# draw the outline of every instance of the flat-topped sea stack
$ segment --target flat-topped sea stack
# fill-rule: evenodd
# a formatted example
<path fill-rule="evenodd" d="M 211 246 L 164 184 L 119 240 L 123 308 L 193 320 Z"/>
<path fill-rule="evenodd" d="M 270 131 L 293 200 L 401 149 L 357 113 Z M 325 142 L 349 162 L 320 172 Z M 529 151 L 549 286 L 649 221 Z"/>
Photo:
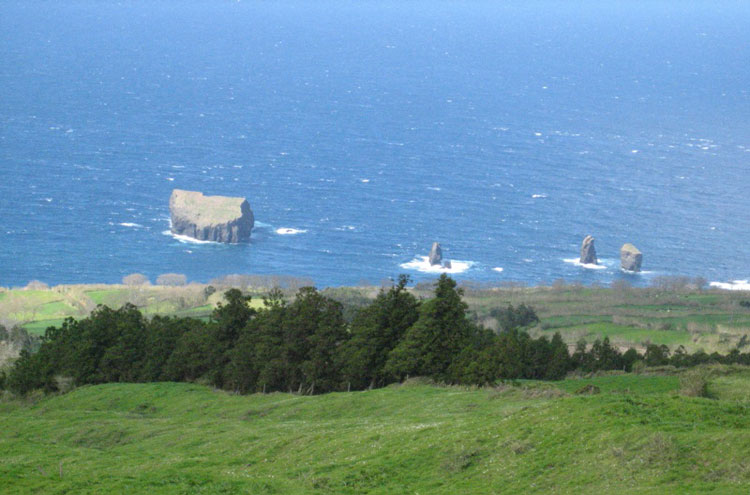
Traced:
<path fill-rule="evenodd" d="M 249 241 L 254 223 L 254 215 L 247 200 L 241 197 L 207 196 L 200 192 L 175 189 L 170 196 L 171 232 L 174 234 L 187 236 L 197 240 L 227 243 L 235 243 Z"/>
<path fill-rule="evenodd" d="M 580 255 L 580 264 L 591 264 L 595 265 L 598 264 L 598 261 L 594 244 L 595 239 L 591 236 L 587 235 L 584 239 L 582 243 Z"/>
<path fill-rule="evenodd" d="M 621 264 L 621 268 L 626 271 L 637 272 L 641 271 L 642 259 L 642 254 L 632 243 L 625 243 L 620 250 Z"/>
<path fill-rule="evenodd" d="M 437 265 L 441 265 L 442 261 L 442 250 L 440 244 L 437 242 L 433 242 L 428 259 L 431 266 Z"/>

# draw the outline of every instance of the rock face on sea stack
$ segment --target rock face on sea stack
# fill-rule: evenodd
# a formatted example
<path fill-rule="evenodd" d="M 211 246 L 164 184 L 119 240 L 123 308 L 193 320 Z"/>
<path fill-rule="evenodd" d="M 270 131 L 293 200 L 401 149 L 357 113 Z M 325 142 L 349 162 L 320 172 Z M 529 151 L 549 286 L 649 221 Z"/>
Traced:
<path fill-rule="evenodd" d="M 429 261 L 430 265 L 441 265 L 442 259 L 442 252 L 440 244 L 437 241 L 432 244 L 431 250 L 429 256 Z"/>
<path fill-rule="evenodd" d="M 598 262 L 595 248 L 594 243 L 595 239 L 591 236 L 587 235 L 584 239 L 582 243 L 580 255 L 580 264 L 597 264 Z"/>
<path fill-rule="evenodd" d="M 247 200 L 241 197 L 205 196 L 200 192 L 174 189 L 170 198 L 171 230 L 173 234 L 184 235 L 199 240 L 227 243 L 236 243 L 248 241 L 254 224 L 254 215 Z"/>
<path fill-rule="evenodd" d="M 620 250 L 621 262 L 621 269 L 629 271 L 638 272 L 641 270 L 642 258 L 642 254 L 632 243 L 625 243 Z"/>

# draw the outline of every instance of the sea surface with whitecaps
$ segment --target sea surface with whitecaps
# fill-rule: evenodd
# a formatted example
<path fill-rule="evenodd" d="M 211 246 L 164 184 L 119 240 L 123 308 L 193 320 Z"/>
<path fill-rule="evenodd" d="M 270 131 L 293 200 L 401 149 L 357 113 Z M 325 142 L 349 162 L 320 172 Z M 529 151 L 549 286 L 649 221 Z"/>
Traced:
<path fill-rule="evenodd" d="M 425 262 L 432 242 L 439 241 L 455 278 L 497 284 L 515 280 L 537 285 L 558 279 L 605 284 L 621 279 L 643 286 L 659 275 L 689 275 L 738 287 L 750 278 L 750 2 L 730 1 L 422 1 L 79 1 L 6 0 L 0 10 L 0 286 L 22 285 L 35 278 L 50 283 L 118 282 L 125 274 L 178 272 L 200 282 L 229 273 L 285 274 L 311 278 L 319 285 L 377 283 L 404 272 L 425 281 L 442 272 Z M 198 243 L 169 234 L 168 200 L 173 187 L 248 198 L 257 220 L 249 245 Z M 644 252 L 643 274 L 625 274 L 619 269 L 618 250 L 627 241 Z M 594 235 L 602 265 L 588 268 L 574 262 L 586 234 Z"/>

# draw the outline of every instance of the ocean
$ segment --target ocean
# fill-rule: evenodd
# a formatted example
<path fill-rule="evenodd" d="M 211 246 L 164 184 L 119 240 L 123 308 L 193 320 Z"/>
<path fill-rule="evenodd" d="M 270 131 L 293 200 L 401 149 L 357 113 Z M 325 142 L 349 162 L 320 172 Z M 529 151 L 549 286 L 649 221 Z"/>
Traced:
<path fill-rule="evenodd" d="M 310 278 L 321 287 L 382 282 L 405 272 L 416 281 L 432 280 L 439 273 L 423 263 L 433 241 L 440 242 L 454 278 L 490 284 L 572 282 L 607 285 L 620 279 L 646 286 L 657 276 L 682 275 L 729 283 L 750 277 L 750 3 L 737 1 L 410 1 L 65 1 L 9 0 L 0 9 L 0 286 L 21 286 L 34 279 L 50 283 L 115 283 L 134 271 L 151 277 L 174 271 L 201 283 L 226 274 L 282 274 Z M 169 195 L 176 188 L 248 198 L 257 220 L 250 243 L 242 245 L 198 244 L 169 236 Z M 630 275 L 619 270 L 619 247 L 630 241 L 644 253 L 643 273 Z M 575 264 L 584 235 L 594 235 L 602 269 L 588 269 Z"/>

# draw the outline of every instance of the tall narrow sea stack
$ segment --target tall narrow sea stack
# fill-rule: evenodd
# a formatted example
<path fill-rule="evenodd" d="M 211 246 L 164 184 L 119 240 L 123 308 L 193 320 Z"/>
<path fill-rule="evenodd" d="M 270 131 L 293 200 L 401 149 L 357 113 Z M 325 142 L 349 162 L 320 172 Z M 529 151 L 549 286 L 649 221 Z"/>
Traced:
<path fill-rule="evenodd" d="M 441 265 L 442 261 L 442 250 L 440 244 L 437 242 L 433 242 L 428 259 L 431 266 L 437 265 Z"/>
<path fill-rule="evenodd" d="M 641 271 L 642 259 L 642 254 L 632 243 L 625 243 L 620 250 L 621 262 L 621 268 L 626 271 L 637 272 Z"/>
<path fill-rule="evenodd" d="M 595 239 L 591 235 L 587 235 L 584 239 L 582 243 L 580 255 L 580 264 L 591 264 L 595 265 L 598 264 L 598 261 L 594 244 Z"/>
<path fill-rule="evenodd" d="M 254 215 L 247 200 L 241 197 L 205 196 L 200 192 L 175 189 L 170 196 L 171 232 L 175 234 L 187 236 L 197 240 L 227 243 L 235 243 L 249 241 L 254 223 Z"/>

